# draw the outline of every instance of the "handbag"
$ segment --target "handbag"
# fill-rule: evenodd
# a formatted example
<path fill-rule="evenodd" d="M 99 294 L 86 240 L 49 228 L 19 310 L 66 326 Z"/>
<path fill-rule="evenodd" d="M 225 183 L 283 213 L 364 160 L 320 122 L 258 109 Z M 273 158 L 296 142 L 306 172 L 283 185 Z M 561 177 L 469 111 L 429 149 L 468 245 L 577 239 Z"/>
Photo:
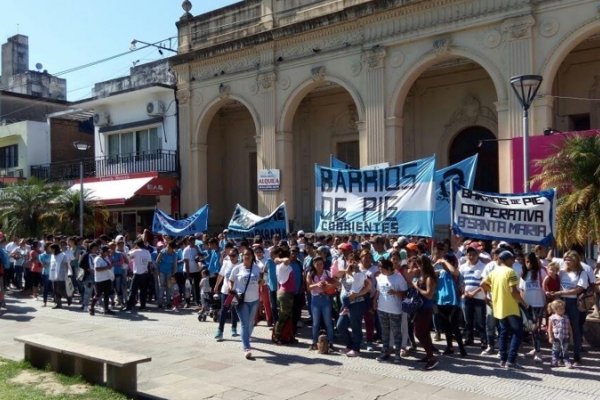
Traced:
<path fill-rule="evenodd" d="M 252 265 L 250 269 L 248 278 L 245 285 L 244 292 L 238 295 L 237 294 L 238 301 L 239 303 L 243 303 L 245 300 L 245 294 L 247 290 L 251 277 L 252 269 L 254 265 Z"/>
<path fill-rule="evenodd" d="M 588 287 L 584 291 L 577 295 L 577 307 L 578 311 L 582 312 L 586 312 L 592 309 L 595 303 L 595 296 L 594 289 L 595 285 L 589 281 L 589 276 L 586 271 L 586 275 L 588 280 Z M 582 274 L 580 272 L 579 276 Z"/>
<path fill-rule="evenodd" d="M 69 298 L 73 296 L 74 290 L 74 286 L 72 281 L 68 276 L 65 282 L 65 284 L 66 297 L 68 297 Z"/>
<path fill-rule="evenodd" d="M 419 309 L 423 306 L 423 299 L 420 293 L 414 288 L 409 288 L 406 296 L 401 305 L 402 312 L 409 314 L 407 315 L 412 315 L 416 314 Z"/>
<path fill-rule="evenodd" d="M 526 332 L 530 333 L 534 331 L 536 324 L 534 320 L 531 312 L 531 308 L 526 308 L 520 304 L 519 303 L 520 312 L 523 323 L 523 330 Z"/>

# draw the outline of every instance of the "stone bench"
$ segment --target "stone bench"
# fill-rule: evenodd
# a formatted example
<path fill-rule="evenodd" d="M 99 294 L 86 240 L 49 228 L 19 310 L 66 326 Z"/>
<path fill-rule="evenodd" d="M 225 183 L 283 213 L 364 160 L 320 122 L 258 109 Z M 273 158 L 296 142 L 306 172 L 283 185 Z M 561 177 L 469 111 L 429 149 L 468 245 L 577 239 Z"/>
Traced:
<path fill-rule="evenodd" d="M 36 367 L 43 369 L 49 364 L 54 371 L 67 375 L 80 375 L 89 382 L 96 384 L 103 384 L 115 390 L 131 396 L 137 392 L 137 364 L 151 361 L 151 357 L 143 356 L 123 351 L 98 347 L 88 344 L 83 344 L 44 334 L 33 334 L 14 338 L 14 340 L 24 344 L 24 359 Z M 105 365 L 106 367 L 106 380 L 105 377 Z"/>

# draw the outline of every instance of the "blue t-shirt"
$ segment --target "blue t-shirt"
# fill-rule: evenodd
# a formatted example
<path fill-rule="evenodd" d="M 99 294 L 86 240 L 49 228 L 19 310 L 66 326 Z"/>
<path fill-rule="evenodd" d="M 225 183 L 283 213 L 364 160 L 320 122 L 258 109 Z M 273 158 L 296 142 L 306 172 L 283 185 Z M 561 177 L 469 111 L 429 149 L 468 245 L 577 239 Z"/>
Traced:
<path fill-rule="evenodd" d="M 440 273 L 437 285 L 437 305 L 445 305 L 458 306 L 458 295 L 455 282 L 452 274 L 445 270 L 441 270 Z"/>
<path fill-rule="evenodd" d="M 183 249 L 179 248 L 176 253 L 177 255 L 177 271 L 175 272 L 182 273 L 184 272 Z"/>
<path fill-rule="evenodd" d="M 113 267 L 113 271 L 114 275 L 123 275 L 124 273 L 123 264 L 124 260 L 123 253 L 117 250 L 113 252 L 110 258 L 111 263 Z"/>
<path fill-rule="evenodd" d="M 209 250 L 208 261 L 207 263 L 210 276 L 211 275 L 215 275 L 219 272 L 220 268 L 220 253 L 216 250 Z"/>
<path fill-rule="evenodd" d="M 389 257 L 390 253 L 386 251 L 384 251 L 381 253 L 379 253 L 373 250 L 372 253 L 372 257 L 374 262 L 376 263 L 380 261 L 381 260 L 387 260 Z"/>
<path fill-rule="evenodd" d="M 158 268 L 159 272 L 165 274 L 170 275 L 172 272 L 173 263 L 177 256 L 178 255 L 174 252 L 170 254 L 169 253 L 167 249 L 163 249 L 162 251 L 161 249 L 161 255 L 162 253 L 160 264 L 159 262 Z"/>
<path fill-rule="evenodd" d="M 49 276 L 50 262 L 51 258 L 51 254 L 47 253 L 41 253 L 38 258 L 43 267 L 42 271 L 42 275 L 47 276 Z"/>
<path fill-rule="evenodd" d="M 294 293 L 297 294 L 299 293 L 301 288 L 302 282 L 302 264 L 297 260 L 293 261 L 292 261 L 290 265 L 292 266 L 294 274 L 295 282 L 295 289 Z"/>
<path fill-rule="evenodd" d="M 267 282 L 270 291 L 277 291 L 278 287 L 278 285 L 276 273 L 276 266 L 275 262 L 271 259 L 268 259 L 266 263 L 267 277 Z"/>

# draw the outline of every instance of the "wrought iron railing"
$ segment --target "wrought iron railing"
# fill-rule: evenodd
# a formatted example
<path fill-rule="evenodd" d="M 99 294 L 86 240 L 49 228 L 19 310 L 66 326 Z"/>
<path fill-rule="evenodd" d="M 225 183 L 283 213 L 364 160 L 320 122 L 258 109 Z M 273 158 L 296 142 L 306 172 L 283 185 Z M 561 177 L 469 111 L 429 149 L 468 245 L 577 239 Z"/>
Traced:
<path fill-rule="evenodd" d="M 23 169 L 5 168 L 0 168 L 0 177 L 11 177 L 20 178 L 24 177 L 24 171 Z"/>
<path fill-rule="evenodd" d="M 117 175 L 145 172 L 178 172 L 177 151 L 165 150 L 157 150 L 150 152 L 123 154 L 111 156 L 101 157 L 94 159 L 83 159 L 84 177 L 97 177 Z M 57 181 L 78 179 L 80 174 L 80 160 L 73 160 L 71 161 L 59 162 L 48 164 L 31 166 L 31 175 L 43 179 L 51 181 Z"/>

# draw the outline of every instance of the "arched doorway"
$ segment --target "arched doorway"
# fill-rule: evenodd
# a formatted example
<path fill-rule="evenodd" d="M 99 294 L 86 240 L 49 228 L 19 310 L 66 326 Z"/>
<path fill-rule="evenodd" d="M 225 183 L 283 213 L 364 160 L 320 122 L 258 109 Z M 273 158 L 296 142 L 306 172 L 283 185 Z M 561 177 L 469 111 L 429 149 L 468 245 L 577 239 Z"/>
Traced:
<path fill-rule="evenodd" d="M 220 107 L 210 122 L 207 137 L 207 200 L 210 208 L 209 217 L 209 231 L 221 230 L 226 227 L 237 203 L 253 212 L 257 213 L 257 169 L 256 128 L 251 114 L 243 104 L 235 100 L 229 100 Z"/>
<path fill-rule="evenodd" d="M 478 162 L 474 186 L 475 190 L 491 192 L 499 192 L 498 146 L 498 143 L 495 136 L 489 129 L 479 126 L 472 126 L 461 131 L 452 141 L 448 155 L 449 164 L 453 164 L 473 155 L 478 153 Z"/>
<path fill-rule="evenodd" d="M 292 124 L 293 142 L 293 169 L 294 183 L 293 187 L 294 205 L 294 229 L 312 229 L 314 224 L 315 197 L 314 188 L 314 164 L 329 165 L 331 154 L 358 168 L 360 143 L 357 124 L 358 116 L 358 111 L 353 98 L 347 90 L 339 84 L 325 80 L 310 88 L 309 92 L 299 94 L 302 99 L 294 111 Z"/>

